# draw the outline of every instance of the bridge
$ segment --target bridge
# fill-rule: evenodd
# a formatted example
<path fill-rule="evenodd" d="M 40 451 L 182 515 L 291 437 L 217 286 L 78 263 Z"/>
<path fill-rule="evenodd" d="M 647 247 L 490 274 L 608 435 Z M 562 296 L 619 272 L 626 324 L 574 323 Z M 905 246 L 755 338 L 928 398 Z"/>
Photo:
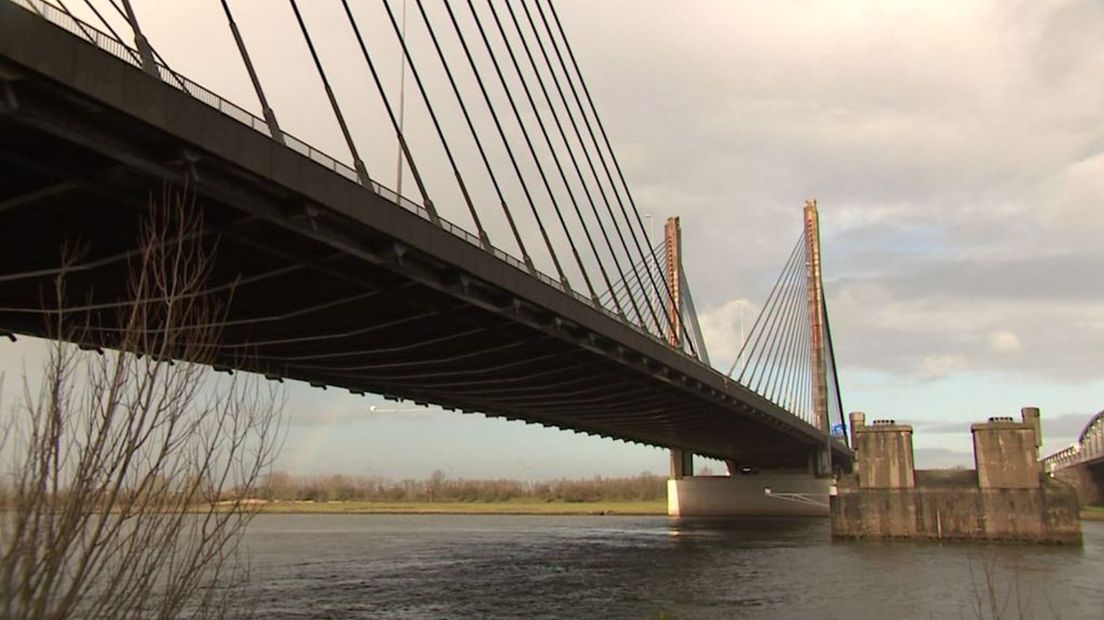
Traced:
<path fill-rule="evenodd" d="M 232 2 L 221 2 L 225 20 L 246 69 L 261 113 L 255 115 L 171 69 L 147 37 L 129 0 L 65 4 L 64 0 L 0 0 L 0 332 L 49 337 L 62 310 L 78 311 L 87 323 L 78 345 L 109 349 L 120 327 L 113 311 L 126 297 L 126 268 L 149 196 L 184 187 L 204 218 L 203 234 L 218 243 L 208 292 L 235 291 L 223 323 L 215 367 L 473 412 L 671 449 L 674 477 L 692 475 L 692 454 L 725 460 L 732 470 L 806 471 L 822 477 L 850 463 L 820 272 L 816 203 L 807 205 L 801 233 L 739 357 L 727 374 L 710 367 L 683 267 L 678 219 L 669 220 L 662 242 L 652 244 L 558 16 L 551 2 L 416 5 L 424 48 L 418 48 L 387 2 L 381 4 L 408 75 L 441 167 L 419 166 L 418 141 L 404 133 L 402 99 L 383 85 L 371 42 L 362 35 L 361 4 L 332 3 L 347 27 L 340 34 L 360 49 L 362 78 L 375 86 L 386 122 L 370 131 L 356 125 L 362 102 L 342 101 L 311 27 L 311 15 L 291 0 L 299 42 L 312 63 L 349 152 L 344 162 L 290 135 L 267 100 L 264 86 L 276 77 L 260 75 L 232 12 Z M 362 135 L 394 141 L 398 155 L 397 184 L 414 182 L 414 198 L 385 187 L 361 157 Z M 63 264 L 60 249 L 80 242 L 81 259 Z M 51 292 L 59 275 L 65 277 L 65 297 L 55 301 Z M 432 69 L 440 77 L 436 96 L 422 79 Z"/>
<path fill-rule="evenodd" d="M 1104 410 L 1090 418 L 1074 444 L 1045 457 L 1043 461 L 1044 470 L 1056 478 L 1072 485 L 1077 488 L 1082 504 L 1104 505 Z"/>

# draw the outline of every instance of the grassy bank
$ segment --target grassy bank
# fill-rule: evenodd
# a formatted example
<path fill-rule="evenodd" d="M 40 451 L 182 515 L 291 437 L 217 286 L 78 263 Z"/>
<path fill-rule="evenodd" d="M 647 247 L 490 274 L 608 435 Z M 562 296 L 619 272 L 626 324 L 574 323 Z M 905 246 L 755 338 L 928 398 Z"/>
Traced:
<path fill-rule="evenodd" d="M 520 514 L 543 515 L 666 515 L 666 501 L 622 501 L 566 502 L 513 501 L 493 502 L 378 502 L 356 501 L 313 502 L 291 501 L 277 501 L 263 504 L 261 513 L 280 514 Z"/>
<path fill-rule="evenodd" d="M 1104 506 L 1088 506 L 1081 510 L 1081 516 L 1081 520 L 1104 521 Z"/>

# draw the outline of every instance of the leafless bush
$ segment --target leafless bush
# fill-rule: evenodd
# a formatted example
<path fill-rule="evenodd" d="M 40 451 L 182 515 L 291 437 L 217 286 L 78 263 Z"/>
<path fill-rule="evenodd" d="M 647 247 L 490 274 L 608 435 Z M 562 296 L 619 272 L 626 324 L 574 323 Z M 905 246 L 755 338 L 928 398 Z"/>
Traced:
<path fill-rule="evenodd" d="M 167 190 L 144 217 L 121 300 L 74 302 L 66 289 L 67 275 L 77 263 L 73 252 L 63 252 L 67 268 L 55 279 L 54 302 L 45 309 L 50 321 L 49 355 L 38 387 L 25 379 L 3 435 L 5 487 L 0 499 L 0 615 L 6 618 L 219 616 L 229 611 L 247 572 L 238 552 L 239 540 L 255 509 L 242 498 L 255 494 L 272 461 L 281 435 L 282 395 L 250 375 L 218 375 L 210 371 L 233 286 L 214 286 L 211 281 L 215 243 L 204 233 L 202 218 L 188 193 Z M 111 350 L 96 354 L 71 343 L 110 345 Z"/>

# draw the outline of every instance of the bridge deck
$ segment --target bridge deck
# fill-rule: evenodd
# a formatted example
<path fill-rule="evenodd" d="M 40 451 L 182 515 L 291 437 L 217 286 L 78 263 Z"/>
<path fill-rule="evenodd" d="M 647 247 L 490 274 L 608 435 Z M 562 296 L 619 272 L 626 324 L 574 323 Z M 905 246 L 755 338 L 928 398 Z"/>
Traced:
<path fill-rule="evenodd" d="M 181 184 L 189 173 L 210 232 L 220 238 L 213 284 L 240 279 L 225 334 L 222 364 L 247 370 L 668 447 L 760 466 L 804 466 L 811 449 L 825 441 L 822 432 L 708 367 L 418 215 L 324 167 L 226 115 L 10 3 L 0 1 L 0 272 L 11 274 L 57 266 L 62 244 L 80 239 L 90 260 L 118 255 L 132 246 L 138 214 L 166 182 Z M 0 281 L 0 329 L 39 335 L 44 333 L 43 297 L 53 284 L 49 277 Z M 98 302 L 119 294 L 126 260 L 116 260 L 69 276 L 75 301 L 94 291 Z M 850 451 L 836 442 L 836 459 L 850 459 Z"/>

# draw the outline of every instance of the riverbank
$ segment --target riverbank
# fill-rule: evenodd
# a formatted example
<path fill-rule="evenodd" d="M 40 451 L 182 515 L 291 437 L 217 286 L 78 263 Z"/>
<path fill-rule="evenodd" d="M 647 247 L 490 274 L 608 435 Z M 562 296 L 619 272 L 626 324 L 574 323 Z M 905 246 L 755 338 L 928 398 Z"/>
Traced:
<path fill-rule="evenodd" d="M 643 515 L 667 515 L 667 505 L 665 500 L 649 501 L 564 502 L 505 501 L 501 502 L 397 502 L 337 501 L 328 502 L 288 501 L 263 502 L 258 505 L 259 512 L 271 514 L 456 514 L 471 515 L 476 514 L 499 515 Z M 1104 521 L 1104 506 L 1090 506 L 1081 511 L 1080 518 L 1086 521 Z"/>
<path fill-rule="evenodd" d="M 261 513 L 272 514 L 448 514 L 553 515 L 666 515 L 667 509 L 666 500 L 650 501 L 555 502 L 515 501 L 491 502 L 387 502 L 347 501 L 318 502 L 300 501 L 282 501 L 266 502 L 258 507 Z"/>

